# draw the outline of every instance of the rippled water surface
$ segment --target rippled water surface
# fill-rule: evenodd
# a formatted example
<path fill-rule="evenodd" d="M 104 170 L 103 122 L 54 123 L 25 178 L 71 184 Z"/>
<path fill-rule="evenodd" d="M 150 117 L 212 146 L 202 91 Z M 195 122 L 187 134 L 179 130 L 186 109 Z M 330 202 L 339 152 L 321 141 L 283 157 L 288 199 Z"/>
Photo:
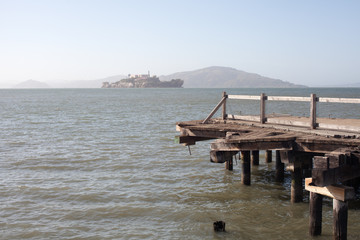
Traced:
<path fill-rule="evenodd" d="M 187 148 L 174 143 L 175 122 L 205 118 L 221 98 L 222 89 L 66 89 L 20 90 L 0 89 L 0 239 L 308 239 L 308 199 L 305 193 L 304 203 L 290 204 L 290 182 L 288 174 L 284 184 L 274 183 L 274 163 L 266 164 L 262 161 L 260 166 L 252 168 L 252 186 L 245 186 L 240 183 L 240 166 L 235 164 L 233 172 L 225 171 L 223 165 L 209 162 L 209 142 L 202 142 L 192 147 L 191 157 Z M 343 90 L 319 89 L 230 89 L 229 94 L 255 94 L 308 96 L 313 92 L 321 96 L 344 97 L 360 97 L 359 89 Z M 345 106 L 323 106 L 320 114 L 325 115 L 359 118 L 359 106 L 351 105 Z M 355 205 L 349 211 L 348 239 L 360 239 L 360 208 Z M 318 240 L 332 238 L 332 203 L 327 199 L 323 211 L 323 235 Z M 308 104 L 291 107 L 279 104 L 271 106 L 272 110 L 286 114 L 308 115 Z M 239 103 L 230 103 L 229 110 L 250 113 L 258 111 L 258 103 L 249 102 Z M 213 233 L 212 223 L 217 220 L 225 220 L 227 233 Z"/>

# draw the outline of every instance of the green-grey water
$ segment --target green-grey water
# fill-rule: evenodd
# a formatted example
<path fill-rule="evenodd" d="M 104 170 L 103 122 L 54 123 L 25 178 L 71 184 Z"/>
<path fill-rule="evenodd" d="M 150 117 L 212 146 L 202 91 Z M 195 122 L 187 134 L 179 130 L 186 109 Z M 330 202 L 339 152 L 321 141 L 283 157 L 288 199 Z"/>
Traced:
<path fill-rule="evenodd" d="M 262 160 L 260 166 L 252 168 L 252 186 L 245 186 L 240 183 L 240 166 L 235 163 L 233 172 L 225 171 L 223 165 L 209 162 L 209 142 L 201 142 L 192 147 L 192 155 L 188 154 L 188 149 L 174 143 L 176 121 L 204 119 L 221 98 L 222 89 L 40 89 L 24 90 L 0 89 L 0 239 L 311 239 L 308 234 L 308 198 L 305 192 L 304 203 L 290 204 L 290 182 L 288 173 L 284 183 L 274 183 L 274 163 L 266 164 Z M 360 97 L 360 89 L 308 89 L 225 89 L 229 94 L 259 95 L 262 91 L 268 95 L 309 96 L 311 92 L 324 97 Z M 324 117 L 340 117 L 359 118 L 360 107 L 355 104 L 322 104 L 319 108 L 319 114 Z M 291 106 L 282 102 L 268 105 L 268 112 L 309 116 L 309 106 L 305 103 L 295 103 Z M 355 204 L 350 206 L 349 214 L 348 239 L 360 239 L 360 208 Z M 319 240 L 332 238 L 332 202 L 326 199 L 323 211 L 323 233 Z M 236 102 L 229 102 L 228 112 L 257 114 L 259 103 L 250 101 Z M 226 233 L 213 232 L 212 222 L 222 220 L 226 222 Z"/>

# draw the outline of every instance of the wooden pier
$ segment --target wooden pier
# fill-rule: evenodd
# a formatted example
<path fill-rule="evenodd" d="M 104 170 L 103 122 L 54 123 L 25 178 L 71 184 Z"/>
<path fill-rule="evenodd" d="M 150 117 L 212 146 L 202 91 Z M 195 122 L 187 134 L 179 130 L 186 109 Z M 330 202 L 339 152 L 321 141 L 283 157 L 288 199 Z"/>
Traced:
<path fill-rule="evenodd" d="M 283 181 L 285 169 L 291 172 L 291 201 L 295 203 L 303 201 L 303 188 L 310 192 L 309 202 L 310 206 L 309 232 L 311 236 L 321 235 L 322 203 L 323 196 L 333 198 L 333 212 L 334 220 L 333 229 L 334 239 L 347 239 L 347 223 L 348 201 L 355 199 L 355 188 L 349 184 L 360 177 L 360 119 L 345 119 L 317 118 L 317 102 L 338 103 L 360 103 L 360 99 L 348 98 L 326 98 L 318 97 L 314 94 L 308 97 L 267 96 L 263 93 L 259 96 L 239 95 L 229 95 L 223 93 L 221 100 L 204 120 L 195 120 L 176 123 L 176 130 L 180 132 L 175 141 L 186 146 L 194 145 L 197 141 L 212 140 L 210 154 L 210 161 L 218 163 L 225 163 L 225 169 L 233 170 L 233 156 L 241 151 L 241 182 L 246 185 L 251 185 L 251 165 L 259 165 L 259 150 L 266 150 L 266 162 L 272 162 L 272 151 L 276 151 L 275 177 L 277 181 Z M 309 117 L 286 116 L 273 114 L 266 114 L 266 101 L 309 102 Z M 253 116 L 235 115 L 227 112 L 227 99 L 248 100 L 259 101 L 259 115 Z M 220 118 L 213 118 L 216 112 L 222 109 Z M 308 176 L 304 176 L 305 172 L 312 173 Z"/>

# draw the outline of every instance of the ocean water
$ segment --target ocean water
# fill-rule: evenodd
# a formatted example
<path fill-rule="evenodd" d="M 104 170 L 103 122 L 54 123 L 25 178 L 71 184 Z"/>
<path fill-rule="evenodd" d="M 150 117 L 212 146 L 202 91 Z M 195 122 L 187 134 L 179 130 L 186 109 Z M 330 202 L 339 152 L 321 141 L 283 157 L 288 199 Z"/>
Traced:
<path fill-rule="evenodd" d="M 267 164 L 261 159 L 260 166 L 252 168 L 252 186 L 241 185 L 240 166 L 235 163 L 233 172 L 226 171 L 222 164 L 209 163 L 209 140 L 191 147 L 192 156 L 186 147 L 174 143 L 176 121 L 204 119 L 221 98 L 223 89 L 19 89 L 0 89 L 0 239 L 311 239 L 308 234 L 308 197 L 305 192 L 303 203 L 290 204 L 290 181 L 288 172 L 284 183 L 274 183 L 274 163 Z M 224 89 L 231 94 L 259 95 L 262 91 L 268 95 L 309 96 L 312 92 L 323 97 L 360 97 L 360 89 Z M 360 108 L 357 104 L 320 104 L 318 113 L 323 117 L 359 118 Z M 268 112 L 309 116 L 308 103 L 270 103 L 268 107 Z M 348 231 L 348 239 L 360 239 L 360 204 L 350 204 Z M 319 240 L 332 238 L 332 200 L 326 199 L 323 209 L 323 233 Z M 248 114 L 258 114 L 258 102 L 245 101 L 239 102 L 229 102 L 228 112 Z M 212 223 L 218 220 L 226 221 L 226 233 L 214 233 Z"/>

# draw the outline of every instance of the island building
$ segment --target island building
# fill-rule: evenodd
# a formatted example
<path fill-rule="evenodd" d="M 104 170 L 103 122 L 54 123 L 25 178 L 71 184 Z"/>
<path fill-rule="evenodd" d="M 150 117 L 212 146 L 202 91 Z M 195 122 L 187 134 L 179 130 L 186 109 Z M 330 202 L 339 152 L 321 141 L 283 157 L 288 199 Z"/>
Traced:
<path fill-rule="evenodd" d="M 112 83 L 107 82 L 103 82 L 102 88 L 180 88 L 184 85 L 184 81 L 180 79 L 173 79 L 170 81 L 160 81 L 159 77 L 155 75 L 151 76 L 149 71 L 148 70 L 148 74 L 135 74 L 137 75 L 128 74 L 128 78 L 119 80 L 119 81 Z"/>

